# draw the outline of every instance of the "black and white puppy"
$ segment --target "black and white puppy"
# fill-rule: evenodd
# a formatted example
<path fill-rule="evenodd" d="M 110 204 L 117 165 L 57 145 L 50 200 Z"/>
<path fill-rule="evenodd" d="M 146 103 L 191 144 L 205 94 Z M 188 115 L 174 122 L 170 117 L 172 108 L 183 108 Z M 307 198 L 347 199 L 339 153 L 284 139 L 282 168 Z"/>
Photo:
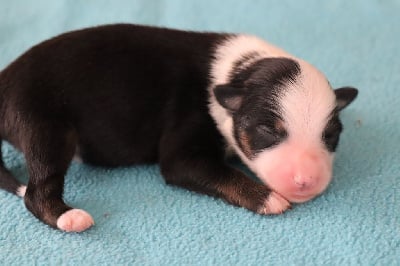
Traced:
<path fill-rule="evenodd" d="M 338 113 L 356 97 L 357 89 L 345 88 L 333 90 L 323 74 L 309 64 L 253 36 L 236 34 L 199 33 L 132 25 L 119 24 L 91 28 L 67 33 L 36 45 L 3 70 L 0 75 L 0 139 L 6 140 L 22 151 L 26 159 L 29 175 L 28 186 L 21 185 L 0 162 L 0 187 L 24 198 L 26 206 L 38 219 L 51 226 L 66 231 L 82 231 L 93 225 L 93 220 L 87 212 L 67 206 L 62 199 L 65 173 L 74 156 L 80 157 L 82 162 L 109 167 L 157 162 L 167 183 L 221 198 L 228 202 L 261 214 L 278 214 L 289 208 L 291 202 L 303 202 L 311 199 L 323 192 L 331 181 L 333 157 L 342 127 Z M 258 183 L 225 162 L 226 155 L 234 152 L 265 184 Z"/>

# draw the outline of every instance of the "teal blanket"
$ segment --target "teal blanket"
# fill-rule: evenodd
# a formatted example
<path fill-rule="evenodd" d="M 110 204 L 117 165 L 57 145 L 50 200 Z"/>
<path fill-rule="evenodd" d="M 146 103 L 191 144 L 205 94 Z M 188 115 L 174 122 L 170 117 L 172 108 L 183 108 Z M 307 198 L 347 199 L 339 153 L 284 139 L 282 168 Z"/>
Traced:
<path fill-rule="evenodd" d="M 256 34 L 317 66 L 328 76 L 333 86 L 352 85 L 360 89 L 359 98 L 341 115 L 345 129 L 336 157 L 333 182 L 325 194 L 308 203 L 298 205 L 281 216 L 262 216 L 225 204 L 220 200 L 165 185 L 157 166 L 151 165 L 113 169 L 96 168 L 76 163 L 72 164 L 68 172 L 65 190 L 65 199 L 69 204 L 89 211 L 95 220 L 95 226 L 86 232 L 69 234 L 51 229 L 34 218 L 25 208 L 21 199 L 0 190 L 0 265 L 400 265 L 400 4 L 399 0 L 306 1 L 218 0 L 127 0 L 115 1 L 97 0 L 79 1 L 57 0 L 14 1 L 0 0 L 0 70 L 29 47 L 47 38 L 69 30 L 106 23 L 127 22 L 196 30 L 242 32 Z M 27 182 L 27 173 L 22 155 L 7 144 L 3 146 L 3 156 L 7 165 L 20 180 Z"/>

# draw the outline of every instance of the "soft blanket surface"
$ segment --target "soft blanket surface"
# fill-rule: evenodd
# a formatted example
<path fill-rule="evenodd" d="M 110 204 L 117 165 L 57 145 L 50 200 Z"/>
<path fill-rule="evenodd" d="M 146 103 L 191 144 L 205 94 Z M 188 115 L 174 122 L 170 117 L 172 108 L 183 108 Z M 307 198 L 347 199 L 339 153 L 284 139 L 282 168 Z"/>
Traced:
<path fill-rule="evenodd" d="M 96 225 L 86 232 L 69 234 L 54 230 L 35 219 L 25 208 L 21 199 L 0 190 L 0 265 L 270 265 L 400 265 L 400 153 L 400 60 L 400 0 L 306 1 L 178 0 L 73 1 L 63 0 L 8 1 L 0 0 L 0 70 L 29 47 L 45 39 L 68 30 L 101 24 L 119 22 L 148 24 L 195 30 L 245 32 L 258 35 L 315 65 L 325 73 L 335 87 L 352 85 L 360 89 L 359 97 L 342 115 L 345 130 L 337 153 L 333 181 L 326 193 L 310 202 L 300 205 L 280 216 L 262 216 L 225 204 L 220 200 L 165 185 L 156 165 L 112 169 L 96 168 L 76 163 L 72 163 L 66 179 L 65 200 L 73 206 L 85 209 L 93 215 Z M 26 182 L 27 173 L 22 155 L 6 143 L 2 149 L 5 163 L 19 179 Z"/>

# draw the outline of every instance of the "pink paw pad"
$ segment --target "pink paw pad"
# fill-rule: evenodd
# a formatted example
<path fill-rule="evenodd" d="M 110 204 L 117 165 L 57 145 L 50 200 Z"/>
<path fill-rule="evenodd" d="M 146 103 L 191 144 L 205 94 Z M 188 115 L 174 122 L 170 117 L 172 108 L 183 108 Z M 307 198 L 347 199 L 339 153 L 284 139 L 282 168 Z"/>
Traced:
<path fill-rule="evenodd" d="M 287 210 L 289 207 L 290 209 L 290 203 L 284 198 L 277 193 L 275 192 L 271 192 L 268 198 L 265 202 L 263 207 L 259 209 L 258 213 L 263 214 L 280 214 Z"/>
<path fill-rule="evenodd" d="M 61 230 L 68 232 L 81 232 L 87 229 L 93 225 L 94 225 L 94 222 L 92 217 L 88 213 L 83 210 L 79 209 L 71 209 L 60 216 L 57 221 L 57 227 Z"/>

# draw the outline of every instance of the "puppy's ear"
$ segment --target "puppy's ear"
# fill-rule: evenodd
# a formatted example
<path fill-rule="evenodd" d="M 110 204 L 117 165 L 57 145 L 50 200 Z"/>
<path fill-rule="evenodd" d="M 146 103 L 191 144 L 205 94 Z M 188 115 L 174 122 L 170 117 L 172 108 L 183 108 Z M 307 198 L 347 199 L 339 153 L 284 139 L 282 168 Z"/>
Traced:
<path fill-rule="evenodd" d="M 241 107 L 246 90 L 245 88 L 234 87 L 229 85 L 219 85 L 214 89 L 214 93 L 217 100 L 219 104 L 221 104 L 223 107 L 232 112 L 235 112 Z"/>
<path fill-rule="evenodd" d="M 355 99 L 358 94 L 358 90 L 354 88 L 350 87 L 343 87 L 334 90 L 336 97 L 336 103 L 338 111 L 340 111 L 346 107 Z"/>

